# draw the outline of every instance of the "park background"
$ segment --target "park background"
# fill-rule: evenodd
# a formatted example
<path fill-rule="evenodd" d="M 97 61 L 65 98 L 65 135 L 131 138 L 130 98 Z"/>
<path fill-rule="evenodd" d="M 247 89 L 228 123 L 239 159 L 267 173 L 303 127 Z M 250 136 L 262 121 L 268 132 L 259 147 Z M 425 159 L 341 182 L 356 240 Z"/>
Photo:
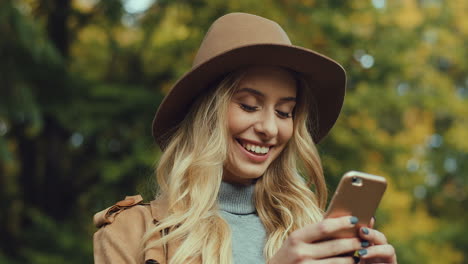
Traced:
<path fill-rule="evenodd" d="M 172 84 L 188 69 L 207 28 L 218 17 L 229 12 L 244 11 L 273 19 L 285 28 L 294 44 L 308 47 L 335 59 L 348 71 L 348 88 L 343 111 L 334 129 L 319 146 L 331 195 L 341 174 L 349 170 L 358 170 L 385 176 L 390 184 L 377 215 L 377 227 L 386 233 L 397 251 L 400 263 L 468 263 L 468 134 L 468 1 L 464 0 L 328 0 L 178 0 L 1 0 L 0 8 L 0 263 L 92 263 L 93 214 L 128 195 L 139 193 L 150 201 L 154 194 L 153 169 L 160 153 L 151 136 L 151 122 L 157 106 Z"/>

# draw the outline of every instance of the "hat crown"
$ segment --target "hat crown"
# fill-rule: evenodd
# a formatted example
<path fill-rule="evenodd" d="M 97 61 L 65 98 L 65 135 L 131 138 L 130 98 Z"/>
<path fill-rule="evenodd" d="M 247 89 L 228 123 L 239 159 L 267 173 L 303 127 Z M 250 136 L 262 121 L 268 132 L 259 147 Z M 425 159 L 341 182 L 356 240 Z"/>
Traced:
<path fill-rule="evenodd" d="M 192 66 L 193 68 L 222 53 L 243 46 L 261 44 L 269 44 L 292 45 L 285 31 L 275 22 L 271 20 L 251 14 L 241 13 L 232 13 L 221 17 L 216 20 L 209 29 L 204 38 L 197 53 Z"/>

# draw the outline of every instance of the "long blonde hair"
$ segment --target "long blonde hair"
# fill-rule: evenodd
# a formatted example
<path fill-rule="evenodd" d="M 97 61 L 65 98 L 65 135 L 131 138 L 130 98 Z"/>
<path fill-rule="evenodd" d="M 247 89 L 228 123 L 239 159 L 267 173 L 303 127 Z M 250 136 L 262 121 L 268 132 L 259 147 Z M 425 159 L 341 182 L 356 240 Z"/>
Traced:
<path fill-rule="evenodd" d="M 182 264 L 194 259 L 201 258 L 203 264 L 232 264 L 231 233 L 228 223 L 218 214 L 217 198 L 223 174 L 223 167 L 228 151 L 227 109 L 232 96 L 245 71 L 238 71 L 230 74 L 208 92 L 198 98 L 191 107 L 187 116 L 174 132 L 160 160 L 156 171 L 159 188 L 158 198 L 167 204 L 168 210 L 165 217 L 143 237 L 144 252 L 153 247 L 165 247 L 169 244 L 177 244 L 178 246 L 169 263 Z M 283 242 L 291 232 L 307 224 L 321 220 L 326 200 L 327 193 L 321 163 L 313 141 L 308 131 L 308 116 L 307 105 L 311 97 L 303 81 L 298 76 L 298 101 L 294 115 L 294 130 L 293 135 L 287 146 L 256 183 L 254 198 L 258 214 L 266 229 L 268 235 L 264 251 L 265 258 L 269 260 L 281 246 Z M 156 233 L 165 233 L 160 240 L 151 239 Z M 306 177 L 299 176 L 300 169 Z M 315 188 L 315 193 L 311 191 L 310 187 Z"/>

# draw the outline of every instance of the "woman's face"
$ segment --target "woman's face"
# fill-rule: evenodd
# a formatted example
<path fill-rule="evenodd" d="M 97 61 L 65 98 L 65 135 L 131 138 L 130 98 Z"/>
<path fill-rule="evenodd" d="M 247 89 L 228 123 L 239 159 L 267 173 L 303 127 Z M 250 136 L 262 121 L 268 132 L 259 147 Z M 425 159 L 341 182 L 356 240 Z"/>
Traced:
<path fill-rule="evenodd" d="M 229 104 L 227 117 L 229 134 L 228 140 L 229 144 L 227 160 L 224 167 L 223 181 L 247 184 L 262 176 L 268 167 L 280 154 L 287 144 L 293 133 L 293 121 L 292 116 L 296 101 L 296 82 L 291 73 L 278 67 L 259 66 L 248 69 L 239 84 Z"/>

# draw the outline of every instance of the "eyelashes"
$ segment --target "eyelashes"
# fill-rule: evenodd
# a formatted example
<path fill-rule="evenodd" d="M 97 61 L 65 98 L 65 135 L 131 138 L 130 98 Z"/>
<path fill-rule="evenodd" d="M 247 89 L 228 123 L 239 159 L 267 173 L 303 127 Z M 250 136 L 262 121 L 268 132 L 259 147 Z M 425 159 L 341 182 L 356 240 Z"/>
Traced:
<path fill-rule="evenodd" d="M 256 106 L 252 106 L 245 104 L 241 103 L 239 104 L 241 108 L 242 109 L 247 112 L 254 112 L 258 110 L 260 108 Z M 275 110 L 275 111 L 280 118 L 290 118 L 292 117 L 292 113 L 282 112 L 284 111 Z"/>
<path fill-rule="evenodd" d="M 292 117 L 292 114 L 290 113 L 288 113 L 276 110 L 276 112 L 280 117 L 284 118 L 288 118 Z"/>
<path fill-rule="evenodd" d="M 259 109 L 258 108 L 257 106 L 251 106 L 246 104 L 242 104 L 241 102 L 240 106 L 242 109 L 248 112 L 253 112 Z"/>

